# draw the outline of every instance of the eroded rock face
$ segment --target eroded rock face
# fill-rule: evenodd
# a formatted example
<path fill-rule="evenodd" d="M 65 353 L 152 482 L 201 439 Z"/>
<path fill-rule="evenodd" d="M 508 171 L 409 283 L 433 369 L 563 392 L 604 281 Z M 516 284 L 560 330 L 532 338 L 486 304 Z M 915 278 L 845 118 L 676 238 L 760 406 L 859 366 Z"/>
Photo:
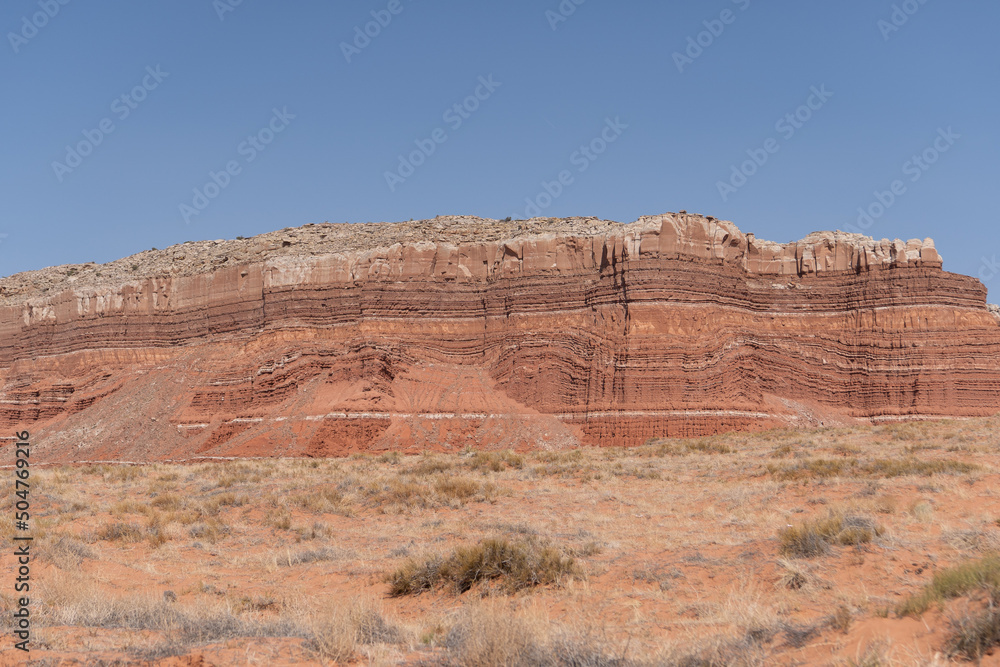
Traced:
<path fill-rule="evenodd" d="M 197 456 L 328 455 L 380 449 L 559 448 L 581 444 L 635 445 L 657 436 L 687 436 L 788 424 L 988 414 L 1000 411 L 1000 326 L 977 279 L 944 272 L 932 240 L 891 241 L 838 232 L 820 232 L 788 245 L 758 240 L 725 220 L 669 213 L 625 224 L 589 219 L 512 221 L 450 218 L 399 224 L 313 225 L 243 240 L 190 243 L 101 265 L 62 267 L 0 279 L 0 426 L 38 432 L 39 450 L 52 460 L 148 460 Z"/>

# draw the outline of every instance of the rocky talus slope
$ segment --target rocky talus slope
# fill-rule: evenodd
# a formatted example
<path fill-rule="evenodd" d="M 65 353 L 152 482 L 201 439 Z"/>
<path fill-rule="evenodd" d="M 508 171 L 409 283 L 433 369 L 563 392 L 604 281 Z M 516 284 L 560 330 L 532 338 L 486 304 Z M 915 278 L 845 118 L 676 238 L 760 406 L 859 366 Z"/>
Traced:
<path fill-rule="evenodd" d="M 189 243 L 101 265 L 89 264 L 25 273 L 0 280 L 0 427 L 31 430 L 46 460 L 158 460 L 211 456 L 338 455 L 356 451 L 482 448 L 559 448 L 581 444 L 634 445 L 656 436 L 684 436 L 786 425 L 989 414 L 1000 412 L 1000 319 L 986 304 L 986 288 L 976 279 L 945 272 L 932 241 L 876 241 L 860 235 L 821 231 L 789 245 L 762 241 L 724 221 L 681 213 L 647 217 L 630 224 L 588 219 L 500 221 L 455 217 L 399 224 L 310 225 L 242 240 Z"/>

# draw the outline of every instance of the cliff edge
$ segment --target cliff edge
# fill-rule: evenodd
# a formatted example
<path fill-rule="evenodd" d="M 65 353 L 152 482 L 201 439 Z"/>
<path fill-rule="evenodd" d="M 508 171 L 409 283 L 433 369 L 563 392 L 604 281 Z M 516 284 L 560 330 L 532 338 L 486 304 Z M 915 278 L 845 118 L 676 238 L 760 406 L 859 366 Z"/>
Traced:
<path fill-rule="evenodd" d="M 0 419 L 6 429 L 31 429 L 48 460 L 164 460 L 199 456 L 338 455 L 355 451 L 484 448 L 560 448 L 582 444 L 631 445 L 656 437 L 787 425 L 992 414 L 1000 410 L 1000 325 L 979 280 L 945 272 L 932 240 L 876 240 L 857 234 L 818 232 L 786 245 L 760 240 L 729 222 L 683 213 L 644 217 L 630 224 L 586 218 L 498 221 L 459 216 L 405 223 L 307 225 L 246 239 L 188 243 L 111 262 L 50 268 L 0 279 Z"/>

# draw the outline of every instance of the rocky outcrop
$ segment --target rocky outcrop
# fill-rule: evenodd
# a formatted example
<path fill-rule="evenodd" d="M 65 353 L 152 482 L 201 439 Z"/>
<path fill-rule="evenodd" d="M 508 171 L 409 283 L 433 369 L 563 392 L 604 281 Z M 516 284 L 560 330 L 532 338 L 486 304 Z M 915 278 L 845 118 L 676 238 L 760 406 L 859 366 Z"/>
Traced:
<path fill-rule="evenodd" d="M 625 224 L 589 219 L 510 221 L 453 218 L 399 224 L 311 225 L 243 240 L 190 243 L 105 264 L 62 267 L 0 279 L 0 423 L 39 433 L 40 451 L 53 460 L 144 459 L 258 455 L 336 455 L 358 450 L 563 447 L 580 444 L 633 445 L 657 436 L 694 435 L 788 424 L 990 414 L 1000 411 L 1000 326 L 986 304 L 986 289 L 975 279 L 945 272 L 932 240 L 886 241 L 840 232 L 820 232 L 788 245 L 758 240 L 725 220 L 669 213 Z"/>

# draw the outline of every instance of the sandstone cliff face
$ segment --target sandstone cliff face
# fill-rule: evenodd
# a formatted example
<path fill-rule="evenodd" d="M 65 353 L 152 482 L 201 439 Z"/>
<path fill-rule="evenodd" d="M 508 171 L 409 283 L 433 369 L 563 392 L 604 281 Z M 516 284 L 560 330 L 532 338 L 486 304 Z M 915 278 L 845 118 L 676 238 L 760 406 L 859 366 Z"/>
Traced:
<path fill-rule="evenodd" d="M 306 226 L 244 240 L 185 244 L 99 266 L 62 267 L 0 279 L 0 426 L 37 431 L 40 448 L 50 460 L 149 459 L 258 455 L 336 455 L 358 450 L 563 447 L 581 444 L 634 445 L 656 436 L 693 435 L 788 424 L 990 414 L 1000 411 L 1000 328 L 978 280 L 945 272 L 932 241 L 880 241 L 841 232 L 820 232 L 788 245 L 761 241 L 727 221 L 670 213 L 624 224 L 588 219 L 499 222 L 472 218 L 440 218 L 416 223 Z"/>

